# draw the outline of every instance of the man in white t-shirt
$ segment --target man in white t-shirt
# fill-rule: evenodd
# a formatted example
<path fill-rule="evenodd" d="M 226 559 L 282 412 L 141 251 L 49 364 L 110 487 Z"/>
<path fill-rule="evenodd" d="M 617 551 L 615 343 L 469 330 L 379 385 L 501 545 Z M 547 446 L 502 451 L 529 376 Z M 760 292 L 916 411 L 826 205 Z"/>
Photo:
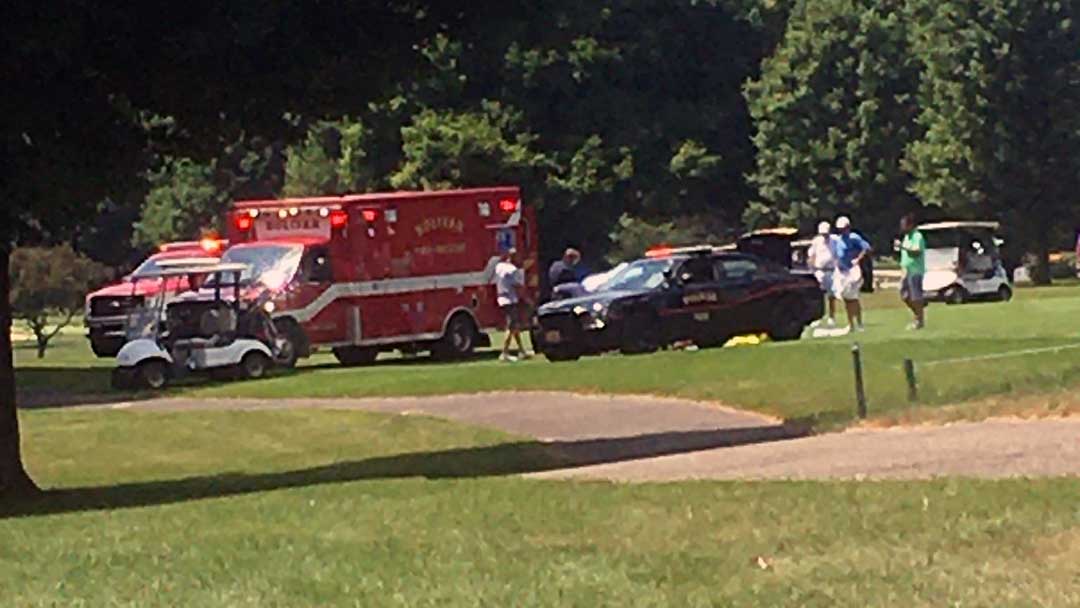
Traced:
<path fill-rule="evenodd" d="M 833 290 L 833 278 L 836 267 L 832 240 L 838 238 L 831 233 L 831 227 L 828 221 L 823 221 L 818 226 L 818 233 L 811 242 L 808 252 L 807 262 L 826 297 L 828 314 L 826 321 L 827 327 L 835 327 L 836 300 Z"/>
<path fill-rule="evenodd" d="M 517 343 L 519 353 L 521 358 L 526 359 L 531 358 L 531 354 L 524 347 L 521 335 L 524 324 L 524 310 L 523 306 L 527 301 L 527 295 L 525 289 L 524 271 L 517 266 L 517 253 L 514 248 L 504 252 L 494 269 L 494 280 L 496 287 L 497 303 L 506 318 L 507 332 L 500 358 L 503 362 L 517 360 L 510 355 L 511 342 Z"/>

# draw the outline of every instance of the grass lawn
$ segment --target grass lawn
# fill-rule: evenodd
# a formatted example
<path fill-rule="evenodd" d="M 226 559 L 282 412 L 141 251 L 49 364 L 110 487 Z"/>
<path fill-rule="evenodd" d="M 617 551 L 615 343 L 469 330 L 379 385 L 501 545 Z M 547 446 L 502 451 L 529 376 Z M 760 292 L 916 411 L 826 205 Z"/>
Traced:
<path fill-rule="evenodd" d="M 507 366 L 489 358 L 457 364 L 433 364 L 424 359 L 387 358 L 368 368 L 341 368 L 327 355 L 319 355 L 299 370 L 262 381 L 191 385 L 173 390 L 204 397 L 350 397 L 436 394 L 518 389 L 621 393 L 651 393 L 720 401 L 790 419 L 810 419 L 823 426 L 846 422 L 854 416 L 851 346 L 857 339 L 862 346 L 871 414 L 888 416 L 909 408 L 902 368 L 903 358 L 913 358 L 918 364 L 922 406 L 936 406 L 997 395 L 1039 392 L 1080 385 L 1080 349 L 988 360 L 932 365 L 939 360 L 1080 343 L 1080 288 L 1071 286 L 1019 290 L 1014 302 L 957 306 L 933 305 L 929 311 L 929 329 L 916 333 L 904 332 L 907 316 L 892 292 L 875 294 L 867 300 L 868 332 L 852 337 L 804 340 L 800 342 L 693 352 L 672 351 L 641 357 L 608 356 L 588 358 L 574 363 L 552 364 L 542 359 Z M 68 334 L 44 360 L 34 360 L 32 350 L 20 349 L 16 354 L 19 384 L 27 391 L 107 392 L 108 360 L 93 360 L 83 340 Z"/>
<path fill-rule="evenodd" d="M 328 411 L 171 413 L 45 410 L 22 413 L 28 465 L 39 482 L 62 490 L 42 504 L 18 507 L 22 517 L 0 511 L 0 585 L 6 605 L 17 606 L 729 606 L 984 606 L 1075 605 L 1080 602 L 1080 480 L 982 482 L 953 480 L 924 483 L 691 483 L 636 485 L 536 481 L 491 475 L 554 466 L 560 457 L 540 446 L 495 433 L 425 418 Z"/>

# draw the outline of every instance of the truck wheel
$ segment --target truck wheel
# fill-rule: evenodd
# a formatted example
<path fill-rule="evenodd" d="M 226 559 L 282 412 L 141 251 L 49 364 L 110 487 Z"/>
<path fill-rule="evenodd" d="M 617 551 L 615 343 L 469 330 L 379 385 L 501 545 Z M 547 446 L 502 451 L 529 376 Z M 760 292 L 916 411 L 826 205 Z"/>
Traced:
<path fill-rule="evenodd" d="M 240 364 L 240 370 L 244 378 L 251 379 L 258 379 L 264 377 L 272 362 L 266 355 L 258 352 L 252 352 L 244 356 Z"/>
<path fill-rule="evenodd" d="M 310 345 L 305 333 L 298 323 L 292 319 L 286 318 L 274 321 L 276 331 L 282 342 L 279 353 L 275 358 L 275 364 L 285 368 L 294 368 L 300 356 L 306 356 L 310 351 Z"/>
<path fill-rule="evenodd" d="M 153 360 L 141 363 L 136 367 L 135 374 L 136 385 L 142 388 L 157 390 L 164 388 L 168 380 L 168 372 L 165 362 L 158 360 Z"/>
<path fill-rule="evenodd" d="M 362 347 L 351 346 L 347 347 L 337 347 L 332 350 L 333 354 L 340 364 L 349 367 L 368 365 L 372 363 L 376 360 L 378 353 L 378 349 Z"/>
<path fill-rule="evenodd" d="M 91 350 L 98 358 L 112 358 L 117 356 L 125 341 L 119 338 L 111 338 L 91 336 L 90 341 Z"/>
<path fill-rule="evenodd" d="M 436 358 L 442 360 L 456 359 L 466 357 L 473 353 L 477 340 L 477 331 L 475 325 L 470 317 L 464 314 L 458 314 L 453 317 L 448 325 L 443 337 L 432 349 L 432 355 Z"/>

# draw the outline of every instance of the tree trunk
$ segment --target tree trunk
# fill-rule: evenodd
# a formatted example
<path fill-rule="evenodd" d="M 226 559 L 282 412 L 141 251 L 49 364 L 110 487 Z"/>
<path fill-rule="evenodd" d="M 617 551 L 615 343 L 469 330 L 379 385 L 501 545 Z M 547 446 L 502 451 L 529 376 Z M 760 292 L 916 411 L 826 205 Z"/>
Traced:
<path fill-rule="evenodd" d="M 21 447 L 16 408 L 15 381 L 11 336 L 10 277 L 10 250 L 5 243 L 0 243 L 0 497 L 6 498 L 31 495 L 40 491 L 25 470 L 21 457 Z"/>
<path fill-rule="evenodd" d="M 1034 284 L 1039 285 L 1047 285 L 1051 284 L 1052 280 L 1050 268 L 1050 249 L 1048 229 L 1040 226 L 1038 234 L 1036 236 L 1036 256 L 1034 272 L 1032 278 Z"/>

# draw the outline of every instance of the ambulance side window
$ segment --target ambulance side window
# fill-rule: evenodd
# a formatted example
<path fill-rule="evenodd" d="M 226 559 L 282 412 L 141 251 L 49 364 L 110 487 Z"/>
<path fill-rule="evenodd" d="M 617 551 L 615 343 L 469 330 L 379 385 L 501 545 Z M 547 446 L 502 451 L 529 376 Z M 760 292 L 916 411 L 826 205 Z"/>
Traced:
<path fill-rule="evenodd" d="M 303 281 L 317 283 L 324 283 L 333 281 L 332 268 L 328 248 L 324 247 L 313 247 L 308 249 L 301 264 Z"/>

